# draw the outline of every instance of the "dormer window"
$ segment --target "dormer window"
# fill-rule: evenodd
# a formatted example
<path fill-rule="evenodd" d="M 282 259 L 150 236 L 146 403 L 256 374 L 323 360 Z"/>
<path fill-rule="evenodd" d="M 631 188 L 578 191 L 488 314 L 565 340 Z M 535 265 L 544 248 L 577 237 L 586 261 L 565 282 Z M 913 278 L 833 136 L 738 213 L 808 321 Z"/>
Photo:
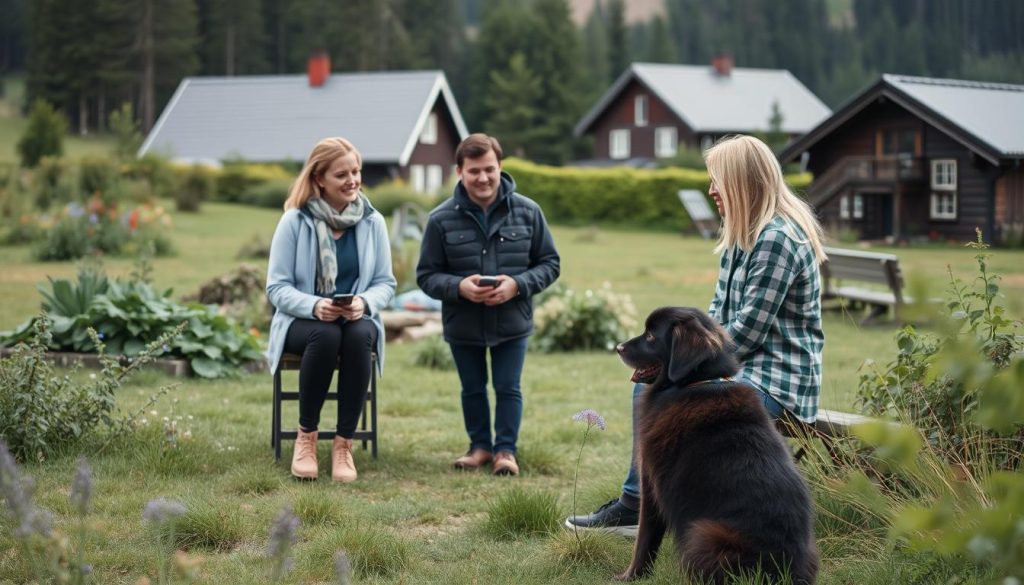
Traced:
<path fill-rule="evenodd" d="M 642 127 L 648 125 L 648 97 L 645 93 L 641 95 L 637 95 L 634 100 L 634 111 L 635 125 L 638 127 Z"/>
<path fill-rule="evenodd" d="M 420 136 L 420 142 L 424 144 L 437 144 L 437 113 L 430 113 L 425 123 Z"/>

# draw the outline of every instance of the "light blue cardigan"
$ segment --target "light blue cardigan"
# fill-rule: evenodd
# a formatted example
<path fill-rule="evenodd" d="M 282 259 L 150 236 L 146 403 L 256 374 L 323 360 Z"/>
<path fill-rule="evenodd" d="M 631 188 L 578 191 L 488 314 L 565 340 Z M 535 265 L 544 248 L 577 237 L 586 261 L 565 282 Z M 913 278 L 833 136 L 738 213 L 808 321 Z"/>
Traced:
<path fill-rule="evenodd" d="M 297 209 L 289 209 L 283 214 L 275 231 L 270 250 L 266 289 L 268 300 L 277 309 L 271 322 L 266 359 L 271 372 L 275 371 L 283 351 L 288 328 L 296 318 L 313 319 L 313 307 L 322 297 L 315 293 L 318 247 L 312 218 Z M 395 292 L 397 282 L 392 272 L 391 254 L 386 224 L 383 215 L 369 207 L 367 215 L 353 227 L 359 254 L 359 276 L 353 292 L 364 300 L 366 307 L 365 319 L 372 319 L 378 331 L 377 347 L 378 375 L 383 371 L 385 336 L 380 313 L 390 302 Z"/>

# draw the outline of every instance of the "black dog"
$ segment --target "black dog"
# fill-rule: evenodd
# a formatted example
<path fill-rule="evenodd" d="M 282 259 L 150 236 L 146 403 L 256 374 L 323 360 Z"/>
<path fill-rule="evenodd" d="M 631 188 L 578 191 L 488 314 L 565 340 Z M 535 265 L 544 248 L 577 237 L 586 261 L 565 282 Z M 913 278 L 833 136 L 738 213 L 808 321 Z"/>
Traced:
<path fill-rule="evenodd" d="M 651 571 L 666 529 L 674 531 L 683 569 L 702 581 L 721 584 L 732 576 L 759 570 L 774 583 L 788 575 L 795 584 L 813 584 L 817 578 L 818 562 L 809 494 L 788 449 L 769 416 L 757 389 L 728 379 L 739 372 L 728 335 L 720 325 L 700 310 L 689 308 L 659 308 L 647 318 L 644 334 L 616 347 L 624 364 L 636 369 L 632 381 L 646 384 L 638 433 L 642 495 L 639 527 L 632 562 L 620 579 L 633 581 Z"/>

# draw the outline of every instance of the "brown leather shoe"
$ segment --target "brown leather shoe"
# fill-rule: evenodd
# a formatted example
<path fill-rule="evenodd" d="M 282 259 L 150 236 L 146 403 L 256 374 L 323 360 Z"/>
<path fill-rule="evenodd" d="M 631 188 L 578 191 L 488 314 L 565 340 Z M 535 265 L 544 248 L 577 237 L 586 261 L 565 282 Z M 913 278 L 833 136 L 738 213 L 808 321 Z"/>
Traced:
<path fill-rule="evenodd" d="M 352 454 L 352 439 L 347 439 L 337 436 L 334 439 L 332 451 L 332 480 L 339 482 L 349 482 L 354 481 L 357 477 L 357 473 Z"/>
<path fill-rule="evenodd" d="M 462 470 L 475 470 L 492 461 L 492 455 L 490 451 L 482 448 L 470 449 L 465 455 L 455 460 L 453 464 L 454 468 Z"/>
<path fill-rule="evenodd" d="M 519 467 L 513 453 L 506 451 L 499 451 L 495 457 L 493 468 L 494 475 L 508 475 L 515 476 L 519 474 Z"/>
<path fill-rule="evenodd" d="M 300 428 L 294 445 L 293 458 L 291 466 L 291 472 L 294 477 L 305 479 L 316 479 L 318 474 L 318 464 L 316 451 L 318 431 L 304 432 Z"/>

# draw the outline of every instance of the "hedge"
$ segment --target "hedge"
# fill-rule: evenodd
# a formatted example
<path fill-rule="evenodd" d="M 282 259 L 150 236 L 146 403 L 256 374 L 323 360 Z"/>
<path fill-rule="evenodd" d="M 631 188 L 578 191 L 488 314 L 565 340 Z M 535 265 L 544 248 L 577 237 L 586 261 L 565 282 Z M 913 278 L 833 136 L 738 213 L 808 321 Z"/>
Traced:
<path fill-rule="evenodd" d="M 518 191 L 530 197 L 541 205 L 548 220 L 555 223 L 583 225 L 590 224 L 616 225 L 689 231 L 693 229 L 692 223 L 679 200 L 677 192 L 682 189 L 696 189 L 706 195 L 709 185 L 707 173 L 701 170 L 674 168 L 659 169 L 554 167 L 541 165 L 518 159 L 511 158 L 503 161 L 503 168 L 515 178 Z M 800 174 L 786 177 L 790 184 L 798 192 L 803 191 L 810 181 L 810 175 Z"/>

